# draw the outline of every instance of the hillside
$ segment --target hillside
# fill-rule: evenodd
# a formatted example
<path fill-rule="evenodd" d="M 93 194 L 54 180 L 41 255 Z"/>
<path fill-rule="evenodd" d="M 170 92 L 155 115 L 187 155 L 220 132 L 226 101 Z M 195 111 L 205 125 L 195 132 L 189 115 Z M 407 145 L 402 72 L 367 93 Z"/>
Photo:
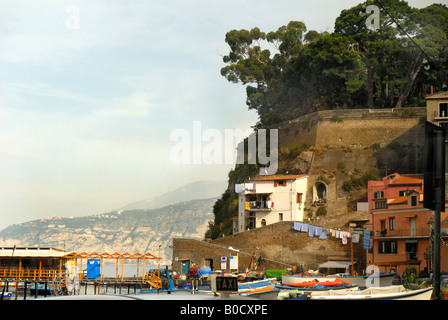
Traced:
<path fill-rule="evenodd" d="M 24 246 L 49 246 L 61 248 L 70 251 L 78 252 L 143 253 L 149 252 L 157 255 L 159 246 L 161 244 L 161 255 L 163 259 L 162 263 L 169 264 L 171 259 L 171 239 L 175 237 L 190 238 L 203 238 L 209 221 L 213 219 L 212 208 L 217 198 L 211 198 L 184 202 L 156 209 L 138 210 L 122 210 L 91 216 L 71 218 L 51 218 L 35 220 L 10 226 L 0 232 L 0 245 L 5 246 L 19 245 Z"/>

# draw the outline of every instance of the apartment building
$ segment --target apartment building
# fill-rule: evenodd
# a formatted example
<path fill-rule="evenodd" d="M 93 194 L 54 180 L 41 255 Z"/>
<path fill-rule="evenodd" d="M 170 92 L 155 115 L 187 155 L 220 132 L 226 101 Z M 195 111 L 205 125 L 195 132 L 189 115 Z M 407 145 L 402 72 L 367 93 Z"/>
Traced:
<path fill-rule="evenodd" d="M 243 184 L 239 184 L 235 185 L 235 190 L 238 195 L 238 215 L 234 220 L 234 233 L 238 233 L 282 221 L 303 221 L 308 177 L 307 175 L 275 175 L 256 178 L 247 181 Z"/>
<path fill-rule="evenodd" d="M 377 181 L 369 182 L 368 192 L 369 202 L 374 204 L 370 208 L 370 222 L 367 228 L 371 230 L 371 246 L 366 255 L 367 265 L 376 265 L 382 273 L 393 271 L 401 275 L 409 268 L 415 268 L 418 273 L 431 270 L 432 254 L 431 236 L 433 212 L 423 206 L 423 179 L 394 174 L 383 178 L 381 182 Z M 447 241 L 448 221 L 448 212 L 441 214 L 441 272 L 448 272 L 448 245 Z"/>

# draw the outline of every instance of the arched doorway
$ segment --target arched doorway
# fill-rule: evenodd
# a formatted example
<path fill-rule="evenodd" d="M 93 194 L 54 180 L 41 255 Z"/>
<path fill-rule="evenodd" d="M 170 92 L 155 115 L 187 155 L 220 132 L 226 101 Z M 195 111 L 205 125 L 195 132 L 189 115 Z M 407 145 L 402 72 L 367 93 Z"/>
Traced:
<path fill-rule="evenodd" d="M 321 203 L 326 202 L 327 194 L 327 188 L 326 184 L 320 181 L 319 181 L 314 185 L 313 192 L 313 196 L 314 202 L 316 202 Z"/>

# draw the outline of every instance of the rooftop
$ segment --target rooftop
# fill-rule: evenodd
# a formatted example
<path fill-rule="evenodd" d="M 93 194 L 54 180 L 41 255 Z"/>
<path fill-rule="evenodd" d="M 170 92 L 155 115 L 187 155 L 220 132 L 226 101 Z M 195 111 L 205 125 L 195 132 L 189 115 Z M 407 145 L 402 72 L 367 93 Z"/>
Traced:
<path fill-rule="evenodd" d="M 308 176 L 303 174 L 301 175 L 277 175 L 267 176 L 263 176 L 256 178 L 250 180 L 254 181 L 265 181 L 284 180 L 293 180 L 300 179 Z"/>
<path fill-rule="evenodd" d="M 68 253 L 61 249 L 56 248 L 52 247 L 0 247 L 0 257 L 61 257 Z"/>

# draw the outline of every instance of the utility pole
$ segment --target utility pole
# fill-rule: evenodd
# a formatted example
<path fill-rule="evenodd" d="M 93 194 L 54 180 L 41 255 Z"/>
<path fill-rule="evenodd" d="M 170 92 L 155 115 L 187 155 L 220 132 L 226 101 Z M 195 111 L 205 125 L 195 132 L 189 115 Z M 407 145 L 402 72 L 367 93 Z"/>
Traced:
<path fill-rule="evenodd" d="M 434 210 L 433 237 L 433 276 L 434 290 L 433 295 L 435 300 L 440 300 L 440 218 L 441 212 L 445 212 L 445 147 L 445 137 L 446 133 L 444 128 L 426 121 L 425 128 L 425 141 L 424 164 L 424 207 L 429 209 Z"/>
<path fill-rule="evenodd" d="M 444 153 L 442 149 L 446 148 L 445 147 L 444 140 L 444 136 L 442 135 L 442 131 L 435 131 L 435 143 L 437 147 L 436 149 L 435 160 L 435 212 L 434 219 L 435 217 L 434 226 L 434 297 L 436 300 L 440 300 L 440 214 L 442 210 L 442 204 L 444 207 L 445 201 L 442 202 L 442 196 L 444 199 L 445 191 L 444 177 L 441 176 L 445 174 L 443 169 L 444 165 Z"/>

